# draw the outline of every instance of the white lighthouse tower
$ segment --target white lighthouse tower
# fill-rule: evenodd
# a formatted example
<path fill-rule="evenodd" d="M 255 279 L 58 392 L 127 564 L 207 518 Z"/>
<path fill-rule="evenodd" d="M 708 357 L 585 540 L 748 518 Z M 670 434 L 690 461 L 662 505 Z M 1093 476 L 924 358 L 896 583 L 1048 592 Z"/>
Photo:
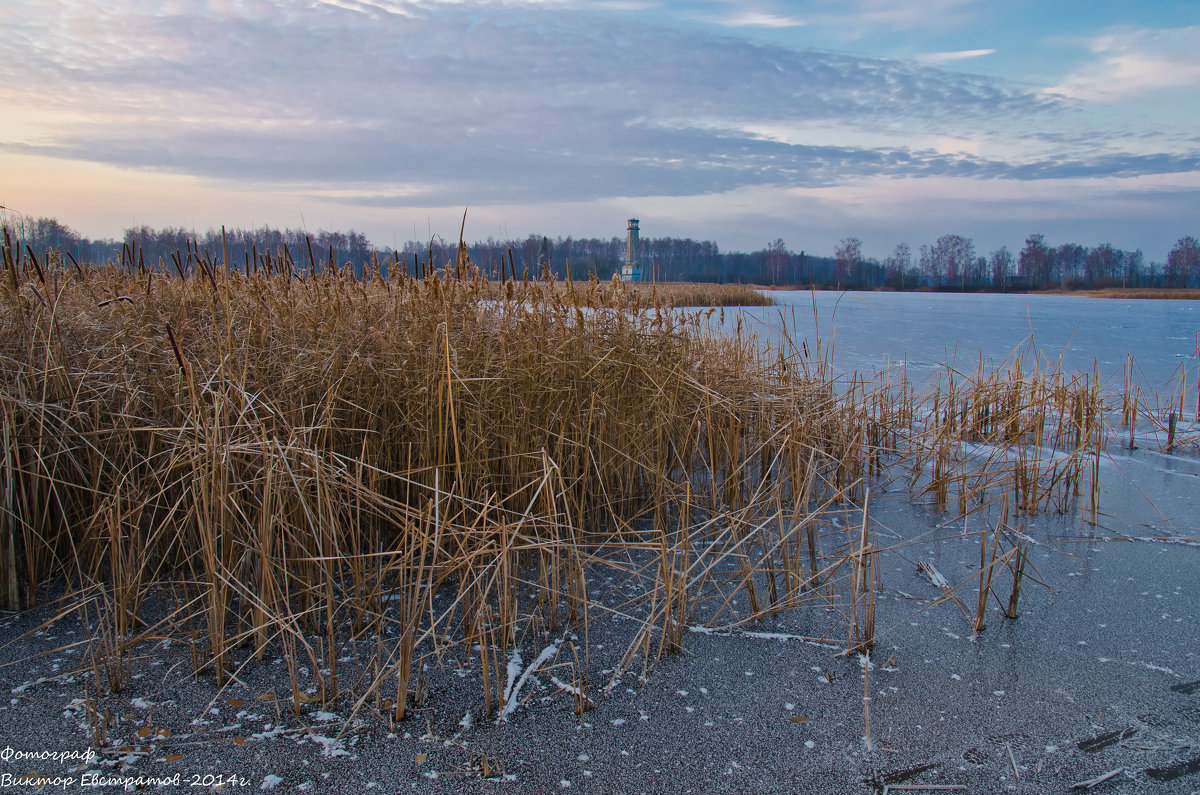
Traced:
<path fill-rule="evenodd" d="M 639 219 L 629 219 L 627 233 L 627 248 L 624 266 L 621 270 L 621 280 L 626 281 L 640 281 L 644 278 L 639 258 Z"/>

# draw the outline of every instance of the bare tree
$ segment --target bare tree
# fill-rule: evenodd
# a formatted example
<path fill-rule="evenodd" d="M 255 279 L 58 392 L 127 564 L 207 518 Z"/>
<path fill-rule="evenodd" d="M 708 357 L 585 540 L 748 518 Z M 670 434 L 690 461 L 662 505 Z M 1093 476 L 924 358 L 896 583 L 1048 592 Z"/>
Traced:
<path fill-rule="evenodd" d="M 930 250 L 931 266 L 932 270 L 941 277 L 938 284 L 957 284 L 960 289 L 964 288 L 976 262 L 973 240 L 959 235 L 942 235 Z"/>
<path fill-rule="evenodd" d="M 1049 250 L 1045 243 L 1044 236 L 1040 234 L 1031 234 L 1026 238 L 1025 245 L 1018 257 L 1018 276 L 1024 280 L 1035 286 L 1043 286 L 1049 281 Z"/>
<path fill-rule="evenodd" d="M 919 271 L 925 282 L 931 286 L 937 286 L 941 283 L 942 273 L 938 270 L 939 265 L 935 260 L 930 246 L 923 243 L 919 251 L 918 262 Z"/>
<path fill-rule="evenodd" d="M 1166 266 L 1166 278 L 1169 286 L 1180 287 L 1189 286 L 1200 282 L 1200 242 L 1190 235 L 1179 239 L 1168 255 Z"/>
<path fill-rule="evenodd" d="M 1012 270 L 1013 260 L 1012 255 L 1006 246 L 1001 246 L 1000 248 L 992 252 L 990 256 L 990 262 L 991 276 L 993 288 L 1006 292 Z"/>
<path fill-rule="evenodd" d="M 1115 248 L 1109 243 L 1104 243 L 1089 250 L 1084 263 L 1084 278 L 1087 284 L 1094 286 L 1101 286 L 1113 283 L 1119 278 L 1124 253 Z"/>
<path fill-rule="evenodd" d="M 1123 258 L 1122 269 L 1122 287 L 1126 287 L 1131 283 L 1135 285 L 1139 283 L 1142 277 L 1144 266 L 1144 257 L 1142 251 L 1139 249 L 1132 252 L 1127 252 Z"/>
<path fill-rule="evenodd" d="M 1063 288 L 1074 287 L 1078 285 L 1083 276 L 1088 250 L 1084 247 L 1075 243 L 1065 243 L 1052 250 L 1053 274 Z"/>
<path fill-rule="evenodd" d="M 907 243 L 901 242 L 896 247 L 891 255 L 886 259 L 884 264 L 889 284 L 902 290 L 905 286 L 905 276 L 912 266 L 912 256 L 910 247 Z"/>
<path fill-rule="evenodd" d="M 785 242 L 780 238 L 778 238 L 767 247 L 766 254 L 767 258 L 768 278 L 771 284 L 780 284 L 786 280 L 786 270 L 791 258 Z"/>
<path fill-rule="evenodd" d="M 844 283 L 849 283 L 850 278 L 862 261 L 861 241 L 855 237 L 843 238 L 835 252 L 836 278 L 839 287 Z"/>

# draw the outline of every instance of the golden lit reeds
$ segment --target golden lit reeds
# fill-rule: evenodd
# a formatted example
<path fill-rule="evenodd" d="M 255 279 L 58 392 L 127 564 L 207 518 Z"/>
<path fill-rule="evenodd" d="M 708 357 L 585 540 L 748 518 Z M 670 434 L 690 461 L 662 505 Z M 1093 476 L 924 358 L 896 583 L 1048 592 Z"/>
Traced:
<path fill-rule="evenodd" d="M 461 250 L 455 262 L 427 262 L 420 280 L 376 262 L 362 279 L 309 251 L 303 268 L 286 251 L 257 253 L 241 269 L 194 249 L 173 256 L 174 273 L 146 268 L 130 249 L 119 266 L 87 267 L 25 256 L 7 243 L 0 292 L 0 577 L 9 607 L 30 606 L 57 587 L 64 607 L 97 628 L 93 656 L 112 690 L 122 686 L 128 651 L 145 637 L 173 637 L 192 645 L 195 674 L 211 674 L 218 685 L 269 655 L 283 656 L 290 677 L 292 709 L 341 701 L 401 720 L 425 695 L 423 663 L 461 652 L 475 663 L 485 712 L 507 716 L 530 669 L 514 681 L 518 647 L 537 629 L 561 640 L 534 665 L 558 658 L 567 629 L 613 613 L 640 617 L 621 669 L 680 648 L 689 625 L 733 626 L 808 604 L 839 608 L 849 651 L 872 647 L 880 551 L 867 505 L 871 481 L 899 466 L 944 509 L 954 493 L 964 515 L 1003 498 L 1023 513 L 1069 509 L 1101 437 L 1100 399 L 1095 377 L 1011 366 L 952 374 L 944 388 L 919 398 L 900 370 L 839 382 L 825 362 L 793 349 L 764 351 L 754 338 L 710 333 L 706 311 L 673 310 L 683 297 L 662 285 L 485 278 Z M 978 628 L 999 567 L 1013 571 L 1008 612 L 1015 613 L 1025 556 L 1003 520 L 982 537 Z M 592 600 L 587 575 L 608 570 L 640 584 L 639 597 L 620 607 Z M 369 675 L 346 681 L 337 661 L 346 647 L 369 650 Z M 580 712 L 591 704 L 584 671 L 575 662 L 570 688 Z"/>

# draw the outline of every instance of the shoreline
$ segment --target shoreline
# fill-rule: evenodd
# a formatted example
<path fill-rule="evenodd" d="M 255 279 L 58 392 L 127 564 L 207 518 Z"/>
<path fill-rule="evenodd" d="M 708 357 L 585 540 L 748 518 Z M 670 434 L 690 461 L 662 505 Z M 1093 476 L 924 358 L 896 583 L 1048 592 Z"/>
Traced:
<path fill-rule="evenodd" d="M 811 285 L 751 285 L 756 289 L 766 292 L 806 292 L 814 290 L 818 292 L 943 294 L 950 295 L 998 295 L 1053 296 L 1137 300 L 1200 300 L 1200 288 L 1093 288 L 1078 290 L 1066 290 L 1062 289 L 1010 291 L 974 290 L 943 290 L 928 288 L 909 290 L 898 290 L 888 287 L 868 289 L 841 289 L 830 287 L 815 287 Z"/>
<path fill-rule="evenodd" d="M 113 732 L 100 762 L 80 766 L 65 756 L 86 739 L 87 710 L 78 704 L 82 682 L 52 669 L 62 664 L 65 632 L 32 636 L 18 646 L 50 653 L 0 668 L 0 684 L 13 695 L 0 709 L 0 747 L 15 750 L 0 760 L 0 774 L 58 777 L 60 792 L 101 791 L 70 780 L 144 780 L 226 783 L 226 789 L 325 792 L 529 793 L 612 792 L 880 793 L 923 785 L 972 792 L 1048 793 L 1110 776 L 1101 792 L 1188 793 L 1200 785 L 1200 658 L 1189 642 L 1200 633 L 1200 593 L 1193 585 L 1200 548 L 1170 543 L 1115 544 L 1090 538 L 1072 518 L 1041 517 L 1027 529 L 1039 540 L 1032 562 L 1051 588 L 1031 587 L 1023 594 L 1019 618 L 1006 620 L 998 603 L 989 607 L 987 627 L 973 636 L 967 618 L 910 564 L 912 559 L 933 560 L 953 583 L 970 573 L 971 538 L 922 543 L 919 537 L 939 523 L 939 514 L 894 492 L 881 497 L 872 516 L 890 530 L 896 549 L 880 559 L 887 590 L 879 595 L 879 641 L 867 659 L 807 641 L 817 610 L 775 616 L 730 632 L 687 632 L 681 652 L 663 659 L 643 677 L 632 671 L 608 689 L 600 658 L 589 667 L 594 707 L 580 716 L 551 668 L 532 674 L 517 708 L 502 721 L 481 715 L 472 683 L 450 675 L 429 685 L 438 697 L 393 725 L 364 713 L 345 730 L 346 706 L 309 706 L 299 718 L 282 711 L 264 688 L 287 677 L 269 661 L 218 693 L 211 680 L 139 655 L 129 689 L 106 700 Z M 37 611 L 0 622 L 3 643 L 37 626 Z M 592 642 L 611 642 L 621 636 L 623 621 L 596 621 Z M 1133 505 L 1113 530 L 1141 525 L 1141 509 Z M 528 663 L 546 640 L 528 637 L 519 644 Z M 56 752 L 63 760 L 35 759 Z"/>

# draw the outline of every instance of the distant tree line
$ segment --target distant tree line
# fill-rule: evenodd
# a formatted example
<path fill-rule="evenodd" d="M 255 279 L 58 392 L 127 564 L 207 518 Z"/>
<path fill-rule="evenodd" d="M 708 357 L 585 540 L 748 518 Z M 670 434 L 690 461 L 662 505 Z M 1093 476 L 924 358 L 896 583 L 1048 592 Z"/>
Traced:
<path fill-rule="evenodd" d="M 861 244 L 855 237 L 842 240 L 835 255 L 840 284 L 855 287 L 886 287 L 894 289 L 930 289 L 960 291 L 1014 291 L 1124 287 L 1200 287 L 1200 242 L 1190 235 L 1178 240 L 1165 263 L 1146 262 L 1141 250 L 1126 251 L 1105 243 L 1089 248 L 1072 242 L 1050 247 L 1042 234 L 1030 234 L 1016 255 L 1003 245 L 986 256 L 977 252 L 971 239 L 960 235 L 942 235 L 932 244 L 921 245 L 915 256 L 907 243 L 900 243 L 882 263 L 861 257 Z"/>
<path fill-rule="evenodd" d="M 1016 254 L 1003 246 L 985 255 L 977 251 L 971 238 L 946 234 L 914 251 L 902 242 L 882 261 L 862 255 L 862 242 L 853 236 L 842 240 L 831 257 L 792 252 L 781 238 L 754 252 L 721 252 L 715 242 L 669 237 L 641 239 L 639 258 L 646 278 L 661 281 L 737 282 L 768 285 L 816 286 L 820 288 L 973 291 L 1015 291 L 1117 287 L 1200 287 L 1200 241 L 1189 235 L 1178 240 L 1164 263 L 1146 262 L 1141 250 L 1126 251 L 1105 243 L 1091 248 L 1072 243 L 1050 246 L 1042 234 L 1030 234 Z M 351 266 L 360 276 L 368 269 L 419 275 L 456 262 L 458 245 L 455 240 L 408 241 L 398 248 L 376 248 L 362 233 L 269 228 L 193 231 L 182 228 L 127 228 L 121 240 L 90 240 L 52 218 L 30 218 L 9 212 L 3 220 L 10 235 L 37 254 L 50 251 L 79 262 L 106 263 L 170 270 L 187 265 L 180 252 L 207 251 L 230 268 L 250 268 L 267 261 L 288 262 L 298 270 Z M 490 276 L 538 277 L 548 273 L 563 279 L 611 278 L 625 261 L 625 239 L 530 236 L 520 240 L 489 240 L 465 244 L 472 261 Z"/>

